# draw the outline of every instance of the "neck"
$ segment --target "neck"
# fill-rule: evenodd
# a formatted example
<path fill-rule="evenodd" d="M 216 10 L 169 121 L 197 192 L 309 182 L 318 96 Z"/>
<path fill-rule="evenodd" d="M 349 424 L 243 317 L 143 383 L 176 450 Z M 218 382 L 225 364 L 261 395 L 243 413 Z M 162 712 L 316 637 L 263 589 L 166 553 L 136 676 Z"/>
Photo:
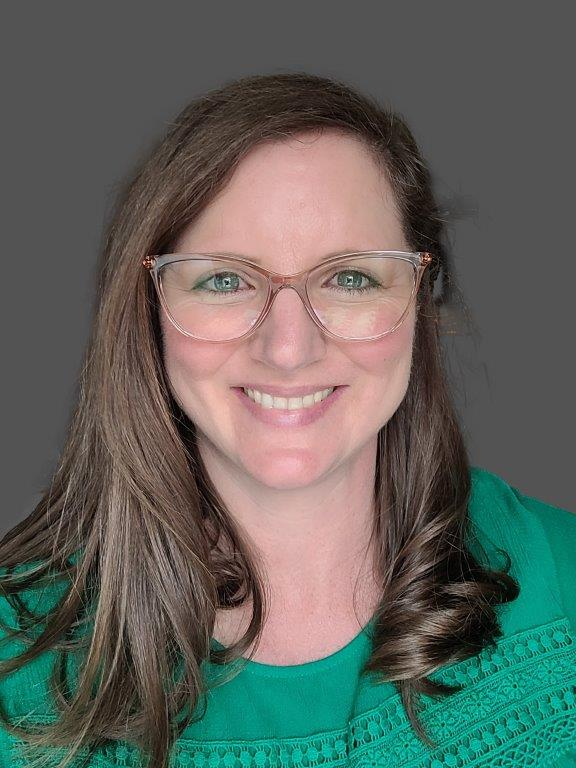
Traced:
<path fill-rule="evenodd" d="M 320 617 L 330 611 L 332 615 L 353 615 L 356 610 L 368 620 L 379 599 L 379 587 L 374 565 L 373 544 L 369 541 L 374 512 L 373 494 L 376 445 L 375 441 L 342 466 L 312 484 L 287 488 L 271 487 L 259 482 L 206 444 L 201 445 L 201 454 L 206 468 L 228 510 L 252 546 L 261 565 L 267 588 L 270 619 L 305 611 L 307 616 Z"/>

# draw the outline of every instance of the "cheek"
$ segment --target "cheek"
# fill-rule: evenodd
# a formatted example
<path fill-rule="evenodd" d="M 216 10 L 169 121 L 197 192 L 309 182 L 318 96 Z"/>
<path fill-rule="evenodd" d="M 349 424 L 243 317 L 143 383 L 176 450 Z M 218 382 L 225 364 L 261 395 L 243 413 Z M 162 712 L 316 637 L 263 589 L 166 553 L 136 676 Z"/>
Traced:
<path fill-rule="evenodd" d="M 210 380 L 231 354 L 228 345 L 217 345 L 198 341 L 181 333 L 169 322 L 163 321 L 161 325 L 162 329 L 164 362 L 173 393 L 181 403 L 184 393 L 196 383 L 199 387 L 203 381 Z"/>
<path fill-rule="evenodd" d="M 361 434 L 376 434 L 392 417 L 403 401 L 409 385 L 412 364 L 413 330 L 409 324 L 403 324 L 394 332 L 388 336 L 376 341 L 355 345 L 349 355 L 357 371 L 358 397 L 365 407 L 356 412 L 354 426 Z"/>
<path fill-rule="evenodd" d="M 388 378 L 392 375 L 396 375 L 401 381 L 409 376 L 411 362 L 414 331 L 414 323 L 413 318 L 411 322 L 406 321 L 391 334 L 381 339 L 350 345 L 348 355 L 355 365 L 362 369 L 368 374 L 377 378 Z"/>

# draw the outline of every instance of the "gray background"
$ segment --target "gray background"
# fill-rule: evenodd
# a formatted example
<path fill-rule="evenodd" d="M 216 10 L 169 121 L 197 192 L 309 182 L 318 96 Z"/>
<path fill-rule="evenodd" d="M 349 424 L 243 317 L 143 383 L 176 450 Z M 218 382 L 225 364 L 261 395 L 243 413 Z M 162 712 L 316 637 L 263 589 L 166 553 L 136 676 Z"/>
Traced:
<path fill-rule="evenodd" d="M 458 407 L 473 463 L 490 470 L 530 495 L 575 512 L 574 465 L 573 283 L 574 279 L 574 172 L 573 27 L 562 2 L 530 11 L 524 3 L 523 2 L 353 3 L 343 13 L 332 3 L 158 3 L 151 12 L 139 4 L 18 3 L 3 7 L 1 57 L 4 76 L 2 134 L 3 219 L 2 322 L 4 360 L 2 380 L 3 530 L 27 515 L 55 469 L 74 399 L 93 298 L 94 267 L 117 186 L 126 173 L 189 100 L 224 81 L 245 75 L 301 70 L 339 78 L 392 105 L 406 117 L 433 171 L 439 193 L 462 211 L 451 230 L 457 274 L 480 335 L 449 340 Z"/>

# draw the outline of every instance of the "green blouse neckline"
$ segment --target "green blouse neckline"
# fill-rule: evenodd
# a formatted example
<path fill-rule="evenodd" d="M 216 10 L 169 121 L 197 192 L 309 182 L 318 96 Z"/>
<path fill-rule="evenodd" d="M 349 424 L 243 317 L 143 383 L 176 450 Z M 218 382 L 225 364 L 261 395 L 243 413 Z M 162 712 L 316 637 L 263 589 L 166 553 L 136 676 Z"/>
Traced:
<path fill-rule="evenodd" d="M 346 645 L 329 655 L 322 658 L 299 664 L 285 665 L 276 665 L 253 661 L 246 657 L 241 657 L 245 664 L 242 670 L 251 674 L 268 677 L 279 677 L 283 678 L 304 676 L 320 673 L 337 666 L 349 663 L 352 658 L 358 657 L 370 648 L 373 628 L 376 616 L 374 614 L 369 622 Z M 225 646 L 215 639 L 211 637 L 211 644 L 215 649 L 222 650 Z"/>

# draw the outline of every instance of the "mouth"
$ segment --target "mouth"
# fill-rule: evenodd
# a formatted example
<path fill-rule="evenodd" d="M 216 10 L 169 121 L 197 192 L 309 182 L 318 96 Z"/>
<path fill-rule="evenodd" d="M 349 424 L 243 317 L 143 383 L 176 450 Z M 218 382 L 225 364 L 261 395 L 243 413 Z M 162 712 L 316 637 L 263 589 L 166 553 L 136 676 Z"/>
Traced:
<path fill-rule="evenodd" d="M 341 388 L 341 384 L 334 386 L 329 386 L 323 389 L 309 390 L 308 393 L 300 396 L 287 396 L 276 394 L 248 387 L 237 387 L 233 388 L 241 391 L 253 402 L 265 409 L 286 411 L 305 410 L 313 407 L 327 398 L 336 390 Z"/>
<path fill-rule="evenodd" d="M 232 389 L 248 413 L 257 421 L 269 427 L 285 429 L 286 428 L 308 427 L 324 417 L 327 413 L 332 413 L 337 403 L 349 385 L 340 385 L 317 390 L 300 397 L 284 397 L 254 390 L 249 387 L 233 387 Z M 337 428 L 336 423 L 332 420 L 332 425 Z"/>

